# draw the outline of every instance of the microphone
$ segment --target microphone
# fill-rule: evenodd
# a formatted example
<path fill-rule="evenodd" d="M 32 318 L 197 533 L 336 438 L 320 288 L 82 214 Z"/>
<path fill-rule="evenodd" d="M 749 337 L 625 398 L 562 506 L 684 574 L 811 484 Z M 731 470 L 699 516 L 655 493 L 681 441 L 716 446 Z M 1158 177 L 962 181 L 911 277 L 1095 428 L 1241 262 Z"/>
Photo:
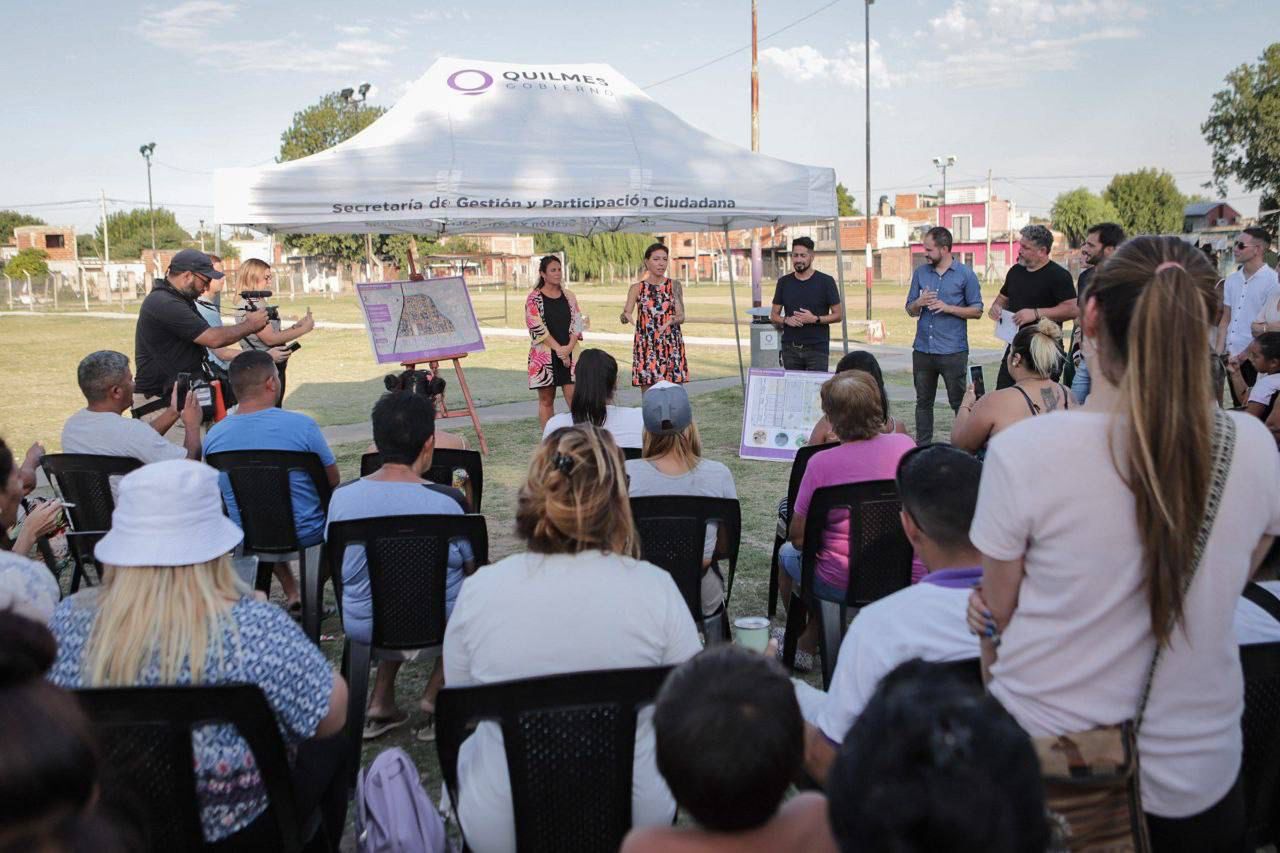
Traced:
<path fill-rule="evenodd" d="M 239 295 L 246 300 L 264 299 L 269 298 L 273 295 L 273 291 L 269 290 L 259 290 L 255 291 L 242 291 Z"/>

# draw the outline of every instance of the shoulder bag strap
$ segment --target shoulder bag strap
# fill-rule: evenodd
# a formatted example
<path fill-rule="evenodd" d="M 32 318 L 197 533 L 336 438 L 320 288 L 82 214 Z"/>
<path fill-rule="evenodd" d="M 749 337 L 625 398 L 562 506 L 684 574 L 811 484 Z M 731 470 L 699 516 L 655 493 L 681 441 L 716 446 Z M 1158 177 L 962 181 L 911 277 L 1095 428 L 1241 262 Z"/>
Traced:
<path fill-rule="evenodd" d="M 1280 599 L 1260 585 L 1254 582 L 1250 582 L 1246 586 L 1242 594 L 1244 598 L 1263 609 L 1274 619 L 1280 622 Z"/>
<path fill-rule="evenodd" d="M 1233 459 L 1236 437 L 1236 426 L 1232 418 L 1221 409 L 1215 408 L 1214 434 L 1212 441 L 1212 460 L 1210 485 L 1203 518 L 1195 539 L 1191 567 L 1184 580 L 1183 587 L 1184 597 L 1188 591 L 1202 560 L 1205 548 L 1216 518 Z M 1148 670 L 1134 720 L 1134 735 L 1140 730 L 1155 673 L 1161 653 L 1161 646 L 1158 642 Z"/>

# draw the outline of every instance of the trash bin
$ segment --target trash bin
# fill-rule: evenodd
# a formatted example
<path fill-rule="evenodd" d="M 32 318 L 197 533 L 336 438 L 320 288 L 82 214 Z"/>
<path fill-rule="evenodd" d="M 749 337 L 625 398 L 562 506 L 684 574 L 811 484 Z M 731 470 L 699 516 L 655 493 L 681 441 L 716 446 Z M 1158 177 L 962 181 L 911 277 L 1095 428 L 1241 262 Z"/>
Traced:
<path fill-rule="evenodd" d="M 779 366 L 781 343 L 781 332 L 769 322 L 770 307 L 749 308 L 746 313 L 751 317 L 750 334 L 751 367 L 764 367 L 775 368 Z"/>

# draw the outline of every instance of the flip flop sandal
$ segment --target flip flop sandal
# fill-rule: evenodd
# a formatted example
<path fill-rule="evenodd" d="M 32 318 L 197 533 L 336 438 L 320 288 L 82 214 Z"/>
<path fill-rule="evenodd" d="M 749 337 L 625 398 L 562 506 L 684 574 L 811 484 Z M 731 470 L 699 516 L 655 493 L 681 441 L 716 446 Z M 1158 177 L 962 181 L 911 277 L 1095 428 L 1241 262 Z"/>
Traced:
<path fill-rule="evenodd" d="M 364 725 L 362 740 L 370 740 L 375 739 L 393 730 L 406 725 L 409 719 L 408 713 L 403 711 L 392 717 L 367 717 Z"/>
<path fill-rule="evenodd" d="M 426 713 L 424 725 L 416 733 L 416 739 L 421 742 L 433 742 L 436 738 L 436 734 L 434 724 L 434 713 Z"/>

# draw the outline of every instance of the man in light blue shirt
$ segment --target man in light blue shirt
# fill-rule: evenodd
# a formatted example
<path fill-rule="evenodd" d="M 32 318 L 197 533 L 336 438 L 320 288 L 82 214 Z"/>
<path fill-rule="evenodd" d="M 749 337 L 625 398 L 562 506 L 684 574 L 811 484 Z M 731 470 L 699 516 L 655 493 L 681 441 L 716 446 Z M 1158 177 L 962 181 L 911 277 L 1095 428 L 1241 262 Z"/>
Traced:
<path fill-rule="evenodd" d="M 966 368 L 968 359 L 967 322 L 981 316 L 983 308 L 979 282 L 971 269 L 954 261 L 952 254 L 952 236 L 950 230 L 939 226 L 930 229 L 923 238 L 924 253 L 927 263 L 915 269 L 905 305 L 908 315 L 918 318 L 917 332 L 913 347 L 913 373 L 916 396 L 915 418 L 917 444 L 929 443 L 933 436 L 934 404 L 939 376 L 943 378 L 952 410 L 958 410 L 966 388 Z"/>

